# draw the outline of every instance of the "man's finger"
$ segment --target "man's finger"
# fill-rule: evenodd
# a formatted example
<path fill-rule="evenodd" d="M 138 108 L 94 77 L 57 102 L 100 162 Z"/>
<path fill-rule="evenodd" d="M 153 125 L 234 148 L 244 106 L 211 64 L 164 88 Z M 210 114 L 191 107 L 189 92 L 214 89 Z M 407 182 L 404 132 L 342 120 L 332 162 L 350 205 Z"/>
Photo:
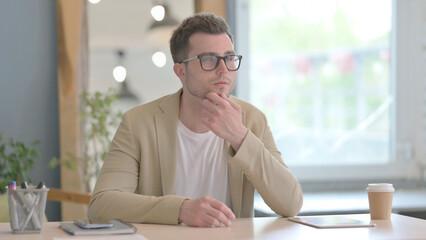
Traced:
<path fill-rule="evenodd" d="M 202 102 L 202 106 L 205 107 L 203 108 L 210 112 L 212 112 L 216 110 L 217 106 L 215 106 L 215 105 L 212 101 L 208 99 L 204 99 Z"/>
<path fill-rule="evenodd" d="M 213 92 L 209 92 L 207 95 L 207 99 L 211 101 L 214 104 L 220 106 L 224 106 L 222 105 L 227 104 L 226 97 L 223 93 L 221 95 L 217 95 L 219 94 Z M 221 96 L 225 96 L 225 98 L 223 97 Z"/>
<path fill-rule="evenodd" d="M 214 219 L 220 223 L 219 225 L 223 225 L 222 224 L 226 226 L 230 226 L 231 224 L 231 222 L 229 218 L 228 219 L 224 212 L 222 212 L 212 207 L 212 208 L 205 212 L 213 219 Z"/>
<path fill-rule="evenodd" d="M 220 220 L 216 219 L 205 212 L 199 216 L 198 219 L 195 220 L 191 226 L 204 227 L 217 227 L 221 226 L 222 222 L 221 224 Z"/>
<path fill-rule="evenodd" d="M 225 101 L 226 103 L 231 105 L 234 109 L 239 109 L 239 105 L 233 101 L 229 98 L 227 98 L 222 92 L 221 96 Z"/>
<path fill-rule="evenodd" d="M 210 205 L 221 212 L 229 219 L 234 220 L 235 218 L 235 216 L 231 209 L 230 209 L 223 203 L 217 200 L 212 198 L 210 202 Z"/>

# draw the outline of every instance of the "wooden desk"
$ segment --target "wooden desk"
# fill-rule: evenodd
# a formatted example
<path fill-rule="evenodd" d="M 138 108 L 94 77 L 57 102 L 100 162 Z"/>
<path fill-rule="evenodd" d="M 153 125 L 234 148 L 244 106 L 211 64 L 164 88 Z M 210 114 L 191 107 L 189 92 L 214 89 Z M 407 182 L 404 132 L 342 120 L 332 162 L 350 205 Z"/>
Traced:
<path fill-rule="evenodd" d="M 251 239 L 325 239 L 329 240 L 336 239 L 417 239 L 426 239 L 426 220 L 425 220 L 393 214 L 391 221 L 379 220 L 372 221 L 378 226 L 370 228 L 318 229 L 303 225 L 291 222 L 284 218 L 269 217 L 265 218 L 257 218 L 237 219 L 232 223 L 232 227 L 228 228 L 224 227 L 220 228 L 196 228 L 179 225 L 133 224 L 138 228 L 137 234 L 141 234 L 148 239 Z M 94 236 L 86 236 L 76 237 L 68 235 L 58 228 L 59 222 L 48 222 L 43 224 L 43 229 L 41 234 L 13 234 L 10 229 L 9 223 L 0 223 L 0 239 L 15 240 L 13 239 L 49 240 L 55 237 L 59 237 L 71 239 L 88 238 L 97 238 Z M 360 214 L 358 215 L 347 215 L 359 218 L 369 218 L 369 214 Z M 113 239 L 113 236 L 107 237 L 101 237 L 97 236 L 98 239 Z"/>

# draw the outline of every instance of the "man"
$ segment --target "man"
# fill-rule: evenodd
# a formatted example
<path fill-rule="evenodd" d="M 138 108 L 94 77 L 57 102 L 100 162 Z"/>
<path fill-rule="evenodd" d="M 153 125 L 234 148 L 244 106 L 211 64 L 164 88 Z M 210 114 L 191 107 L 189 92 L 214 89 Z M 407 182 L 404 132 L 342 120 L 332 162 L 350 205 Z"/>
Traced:
<path fill-rule="evenodd" d="M 283 162 L 275 144 L 264 114 L 251 105 L 231 96 L 242 57 L 234 52 L 233 40 L 227 24 L 221 18 L 211 14 L 198 14 L 185 20 L 175 31 L 169 42 L 174 63 L 173 70 L 180 79 L 183 87 L 177 93 L 163 97 L 152 102 L 136 107 L 125 113 L 99 177 L 89 207 L 89 218 L 93 220 L 108 219 L 119 219 L 130 222 L 173 224 L 184 223 L 190 226 L 230 226 L 234 217 L 253 217 L 254 189 L 258 191 L 271 209 L 281 216 L 294 216 L 299 212 L 303 201 L 302 191 L 298 182 Z"/>

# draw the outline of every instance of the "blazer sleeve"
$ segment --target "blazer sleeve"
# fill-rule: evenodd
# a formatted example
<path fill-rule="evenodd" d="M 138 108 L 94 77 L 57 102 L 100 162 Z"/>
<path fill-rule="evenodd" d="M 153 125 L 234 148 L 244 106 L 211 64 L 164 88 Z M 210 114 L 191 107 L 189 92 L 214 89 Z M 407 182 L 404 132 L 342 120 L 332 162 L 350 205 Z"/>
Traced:
<path fill-rule="evenodd" d="M 285 217 L 297 215 L 303 204 L 303 194 L 301 186 L 295 177 L 284 163 L 281 157 L 281 153 L 277 149 L 271 132 L 267 123 L 266 118 L 263 113 L 258 113 L 255 117 L 251 116 L 250 119 L 255 119 L 254 122 L 250 122 L 246 124 L 249 130 L 238 152 L 229 151 L 230 157 L 229 162 L 239 166 L 270 208 L 276 213 Z"/>
<path fill-rule="evenodd" d="M 109 152 L 98 179 L 90 201 L 88 212 L 89 219 L 94 220 L 101 220 L 120 219 L 126 222 L 143 223 L 177 224 L 179 211 L 181 204 L 185 197 L 171 195 L 165 196 L 151 196 L 140 194 L 138 188 L 140 161 L 140 149 L 132 133 L 130 121 L 125 114 L 121 123 L 115 135 Z"/>

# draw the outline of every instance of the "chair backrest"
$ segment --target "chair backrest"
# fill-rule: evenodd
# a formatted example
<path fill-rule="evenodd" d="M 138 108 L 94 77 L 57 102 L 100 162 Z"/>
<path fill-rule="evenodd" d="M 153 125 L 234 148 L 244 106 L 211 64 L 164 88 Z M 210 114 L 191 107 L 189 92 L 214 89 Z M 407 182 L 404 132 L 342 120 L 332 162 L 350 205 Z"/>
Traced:
<path fill-rule="evenodd" d="M 47 200 L 53 201 L 64 202 L 70 202 L 84 204 L 88 205 L 90 201 L 91 194 L 89 193 L 81 193 L 70 191 L 60 189 L 52 188 L 48 188 L 50 189 L 47 195 Z"/>

